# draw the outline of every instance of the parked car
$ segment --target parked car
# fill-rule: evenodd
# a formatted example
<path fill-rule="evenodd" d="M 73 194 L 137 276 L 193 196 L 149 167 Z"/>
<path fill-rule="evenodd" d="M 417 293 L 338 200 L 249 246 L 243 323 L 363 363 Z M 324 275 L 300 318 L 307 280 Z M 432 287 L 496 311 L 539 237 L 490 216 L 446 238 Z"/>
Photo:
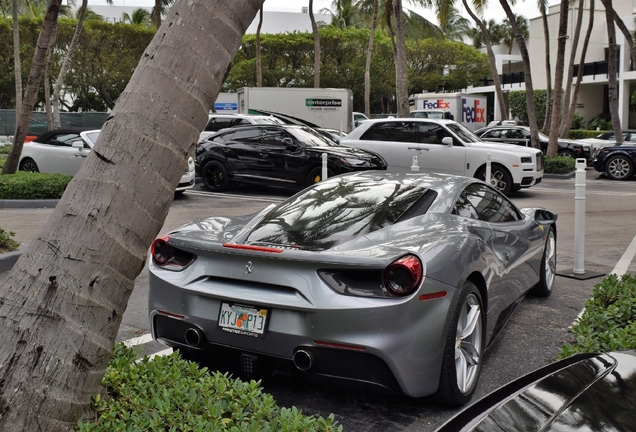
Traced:
<path fill-rule="evenodd" d="M 600 134 L 594 138 L 590 138 L 575 140 L 578 142 L 588 144 L 592 146 L 593 157 L 595 157 L 598 152 L 602 147 L 615 145 L 616 141 L 615 135 L 613 131 L 607 131 Z M 636 142 L 636 130 L 624 130 L 622 133 L 624 142 L 630 144 L 628 143 Z"/>
<path fill-rule="evenodd" d="M 461 124 L 451 120 L 415 118 L 391 118 L 366 121 L 341 140 L 341 144 L 377 152 L 385 158 L 390 170 L 410 170 L 413 163 L 413 157 L 417 156 L 420 170 L 426 172 L 439 172 L 485 179 L 488 154 L 491 158 L 491 180 L 496 187 L 505 194 L 532 186 L 540 182 L 543 176 L 544 160 L 540 150 L 512 145 L 489 143 L 484 142 Z"/>
<path fill-rule="evenodd" d="M 634 167 L 636 163 L 636 143 L 630 145 L 624 144 L 617 146 L 607 146 L 600 148 L 594 161 L 594 167 L 596 171 L 603 172 L 610 178 L 616 180 L 627 180 L 632 178 L 634 174 Z"/>
<path fill-rule="evenodd" d="M 19 170 L 25 171 L 73 175 L 77 173 L 82 163 L 96 143 L 100 130 L 79 128 L 63 128 L 52 130 L 44 133 L 31 142 L 25 142 L 21 154 L 19 164 Z M 195 186 L 195 165 L 193 157 L 189 157 L 187 167 L 175 191 L 176 196 Z"/>
<path fill-rule="evenodd" d="M 149 312 L 153 339 L 179 350 L 183 356 L 231 372 L 248 379 L 265 377 L 276 368 L 294 368 L 313 377 L 329 377 L 372 384 L 417 398 L 436 393 L 448 404 L 461 405 L 469 401 L 477 383 L 485 351 L 523 296 L 529 292 L 541 296 L 550 296 L 556 276 L 556 214 L 541 208 L 519 209 L 492 186 L 473 178 L 441 174 L 370 171 L 345 174 L 313 185 L 283 202 L 250 216 L 207 217 L 176 229 L 152 242 L 149 259 Z"/>
<path fill-rule="evenodd" d="M 243 126 L 224 130 L 198 143 L 196 153 L 196 171 L 207 189 L 218 192 L 227 190 L 233 183 L 251 183 L 300 189 L 322 180 L 322 153 L 328 154 L 328 176 L 354 171 L 374 169 L 386 169 L 386 161 L 380 156 L 372 152 L 338 145 L 321 133 L 307 126 L 270 124 Z"/>
<path fill-rule="evenodd" d="M 526 146 L 530 146 L 530 128 L 526 126 L 496 126 L 475 131 L 475 134 L 486 141 L 493 142 L 498 142 Z M 561 139 L 560 137 L 557 142 L 558 146 L 557 155 L 559 156 L 573 158 L 585 158 L 590 164 L 593 160 L 592 156 L 593 152 L 591 145 L 573 140 Z M 548 149 L 549 137 L 539 132 L 539 140 L 541 148 L 545 156 Z"/>
<path fill-rule="evenodd" d="M 602 354 L 580 354 L 546 366 L 506 384 L 458 413 L 435 432 L 454 432 L 569 431 L 607 432 L 612 431 L 636 431 L 636 412 L 634 408 L 636 401 L 636 351 L 625 351 Z"/>
<path fill-rule="evenodd" d="M 353 112 L 353 121 L 354 127 L 356 127 L 360 125 L 363 122 L 368 120 L 368 118 L 364 113 L 358 112 Z"/>
<path fill-rule="evenodd" d="M 315 128 L 316 130 L 324 135 L 336 143 L 339 143 L 342 138 L 347 136 L 347 133 L 344 132 L 336 129 L 326 128 Z"/>

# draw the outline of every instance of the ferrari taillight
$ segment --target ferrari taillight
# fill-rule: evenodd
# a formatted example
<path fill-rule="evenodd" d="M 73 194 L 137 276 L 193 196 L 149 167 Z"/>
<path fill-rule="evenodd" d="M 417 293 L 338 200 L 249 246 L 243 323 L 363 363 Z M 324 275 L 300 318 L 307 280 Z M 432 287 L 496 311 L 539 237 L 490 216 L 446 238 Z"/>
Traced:
<path fill-rule="evenodd" d="M 169 237 L 168 235 L 155 239 L 151 246 L 150 250 L 153 261 L 154 264 L 165 269 L 175 271 L 182 271 L 196 260 L 196 255 L 173 247 L 169 243 Z"/>
<path fill-rule="evenodd" d="M 384 273 L 384 284 L 387 290 L 391 293 L 398 296 L 406 296 L 412 294 L 420 285 L 423 279 L 423 266 L 419 258 L 414 255 L 406 255 L 396 260 L 387 267 Z"/>

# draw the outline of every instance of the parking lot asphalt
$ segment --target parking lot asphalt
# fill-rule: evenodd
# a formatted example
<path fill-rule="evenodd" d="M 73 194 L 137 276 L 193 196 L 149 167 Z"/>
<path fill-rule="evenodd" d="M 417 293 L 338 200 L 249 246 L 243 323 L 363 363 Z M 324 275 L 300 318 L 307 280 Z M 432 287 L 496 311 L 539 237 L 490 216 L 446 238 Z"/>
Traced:
<path fill-rule="evenodd" d="M 582 233 L 574 233 L 574 178 L 547 178 L 539 185 L 510 196 L 518 207 L 545 207 L 558 213 L 557 277 L 553 294 L 547 299 L 528 297 L 522 302 L 496 341 L 489 347 L 475 397 L 480 397 L 524 374 L 553 361 L 562 345 L 570 339 L 569 329 L 591 295 L 593 287 L 606 274 L 617 271 L 636 273 L 630 246 L 636 234 L 633 216 L 636 206 L 636 181 L 616 182 L 601 178 L 591 169 L 587 173 L 584 240 L 585 274 L 580 277 L 572 277 L 575 253 L 574 242 Z M 457 411 L 438 405 L 432 398 L 414 399 L 357 388 L 342 388 L 339 384 L 319 385 L 306 382 L 301 386 L 291 386 L 287 376 L 276 376 L 263 383 L 265 390 L 273 395 L 280 405 L 298 407 L 306 413 L 326 416 L 333 412 L 346 431 L 432 431 Z M 250 214 L 291 194 L 261 189 L 256 190 L 243 188 L 227 194 L 213 194 L 200 190 L 187 193 L 173 203 L 162 233 L 195 219 L 211 215 Z M 16 240 L 28 243 L 35 238 L 52 212 L 52 208 L 1 208 L 0 213 L 0 228 L 15 232 Z M 138 278 L 122 323 L 118 340 L 128 339 L 148 332 L 147 305 L 148 279 L 145 270 Z M 155 343 L 142 347 L 147 354 L 163 347 Z"/>

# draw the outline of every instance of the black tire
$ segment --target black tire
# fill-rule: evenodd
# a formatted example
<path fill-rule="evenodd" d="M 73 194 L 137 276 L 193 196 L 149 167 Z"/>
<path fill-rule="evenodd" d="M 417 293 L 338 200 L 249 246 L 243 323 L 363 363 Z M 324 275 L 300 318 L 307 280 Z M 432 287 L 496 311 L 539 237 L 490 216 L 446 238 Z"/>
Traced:
<path fill-rule="evenodd" d="M 513 189 L 513 184 L 512 177 L 506 168 L 502 166 L 494 163 L 491 167 L 491 185 L 497 188 L 501 192 L 505 195 L 508 195 Z M 480 179 L 485 181 L 486 173 L 486 168 L 482 167 L 477 173 L 476 178 Z"/>
<path fill-rule="evenodd" d="M 21 162 L 20 160 L 19 169 L 20 171 L 35 172 L 39 172 L 39 169 L 36 163 L 33 159 L 29 158 L 24 158 Z"/>
<path fill-rule="evenodd" d="M 227 170 L 221 162 L 215 161 L 208 161 L 203 167 L 201 171 L 201 176 L 204 187 L 213 192 L 220 192 L 225 191 L 229 188 L 230 182 Z"/>
<path fill-rule="evenodd" d="M 460 406 L 466 404 L 472 396 L 475 390 L 481 369 L 485 340 L 485 317 L 483 311 L 483 302 L 479 291 L 474 283 L 466 281 L 461 291 L 450 321 L 443 356 L 439 386 L 437 397 L 445 404 L 453 406 Z"/>
<path fill-rule="evenodd" d="M 574 159 L 576 158 L 576 154 L 572 151 L 568 149 L 561 149 L 557 151 L 557 156 L 562 157 L 570 158 Z"/>
<path fill-rule="evenodd" d="M 307 174 L 306 182 L 305 186 L 310 186 L 319 182 L 322 181 L 322 167 L 317 167 L 310 170 L 308 176 Z M 329 178 L 335 175 L 332 170 L 328 169 L 327 175 L 328 177 Z"/>
<path fill-rule="evenodd" d="M 553 228 L 550 227 L 547 234 L 540 269 L 540 281 L 530 292 L 530 294 L 541 297 L 548 297 L 551 295 L 556 274 L 556 236 Z"/>
<path fill-rule="evenodd" d="M 605 170 L 608 177 L 615 180 L 625 180 L 629 179 L 633 176 L 634 172 L 634 165 L 632 161 L 627 157 L 623 155 L 616 155 L 608 159 L 605 165 Z"/>
<path fill-rule="evenodd" d="M 175 191 L 174 196 L 176 198 L 181 197 L 183 195 L 184 191 L 182 190 L 180 191 Z"/>

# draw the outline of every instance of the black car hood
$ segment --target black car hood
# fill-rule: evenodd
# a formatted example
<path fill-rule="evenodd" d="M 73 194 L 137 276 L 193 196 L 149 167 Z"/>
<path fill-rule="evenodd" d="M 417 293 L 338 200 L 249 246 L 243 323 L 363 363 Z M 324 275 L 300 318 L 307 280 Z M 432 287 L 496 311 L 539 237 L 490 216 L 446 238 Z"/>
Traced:
<path fill-rule="evenodd" d="M 515 431 L 572 431 L 576 430 L 593 431 L 636 431 L 636 353 L 631 351 L 591 356 L 583 356 L 576 361 L 550 373 L 552 366 L 540 370 L 494 392 L 468 408 L 441 428 L 437 432 L 460 431 L 506 432 Z M 535 378 L 533 382 L 520 388 L 516 385 L 531 377 Z M 544 376 L 536 380 L 537 374 Z"/>

